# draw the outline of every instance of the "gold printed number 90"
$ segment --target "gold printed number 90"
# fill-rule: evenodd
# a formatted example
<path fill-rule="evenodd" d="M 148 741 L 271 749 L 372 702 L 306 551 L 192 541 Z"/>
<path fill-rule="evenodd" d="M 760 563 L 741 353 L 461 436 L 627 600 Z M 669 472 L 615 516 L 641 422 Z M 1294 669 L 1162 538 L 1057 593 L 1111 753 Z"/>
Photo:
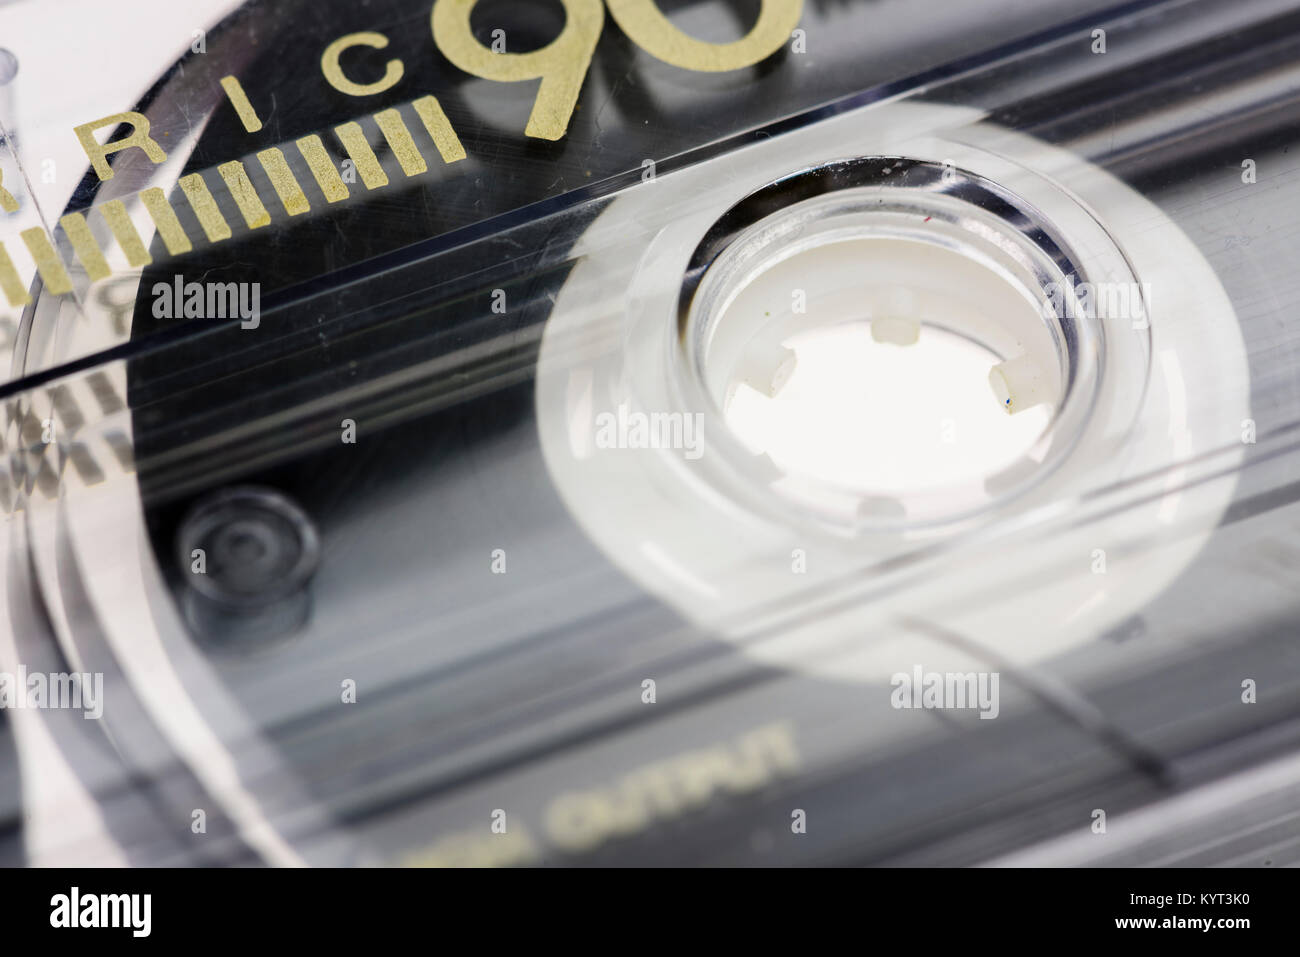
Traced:
<path fill-rule="evenodd" d="M 532 137 L 558 141 L 564 135 L 603 26 L 604 11 L 600 0 L 562 0 L 567 20 L 559 36 L 547 46 L 529 53 L 496 53 L 476 41 L 470 26 L 470 16 L 477 0 L 438 0 L 431 14 L 433 37 L 440 51 L 458 68 L 481 78 L 506 82 L 542 80 L 525 132 Z M 734 70 L 753 65 L 778 50 L 789 37 L 801 16 L 802 0 L 763 0 L 758 22 L 746 37 L 732 43 L 715 44 L 697 40 L 681 32 L 660 12 L 654 0 L 607 0 L 610 12 L 624 33 L 653 56 L 679 68 L 712 72 Z"/>

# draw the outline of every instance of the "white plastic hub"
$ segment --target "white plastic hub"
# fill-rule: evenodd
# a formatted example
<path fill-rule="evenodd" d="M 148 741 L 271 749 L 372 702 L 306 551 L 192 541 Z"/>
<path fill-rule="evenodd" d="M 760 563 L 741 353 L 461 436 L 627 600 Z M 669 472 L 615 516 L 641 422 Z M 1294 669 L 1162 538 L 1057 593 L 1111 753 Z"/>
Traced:
<path fill-rule="evenodd" d="M 1081 645 L 1148 603 L 1190 563 L 1231 500 L 1232 475 L 1188 485 L 1180 463 L 1235 442 L 1250 398 L 1245 350 L 1230 302 L 1199 251 L 1157 207 L 1103 171 L 1030 137 L 983 124 L 977 110 L 896 101 L 864 108 L 657 179 L 621 195 L 588 229 L 544 334 L 538 370 L 537 411 L 542 450 L 556 487 L 579 524 L 616 565 L 686 618 L 763 661 L 846 680 L 885 680 L 903 664 L 896 641 L 918 618 L 941 625 L 1006 660 L 1032 663 Z M 844 471 L 747 434 L 741 384 L 767 395 L 798 384 L 798 335 L 848 324 L 871 330 L 868 349 L 932 351 L 931 335 L 967 337 L 983 353 L 989 401 L 1047 417 L 1009 457 L 972 455 L 948 470 L 913 454 L 897 481 L 878 470 Z M 1049 277 L 1015 236 L 938 188 L 917 199 L 936 204 L 948 224 L 932 243 L 916 233 L 927 220 L 903 213 L 873 216 L 874 188 L 803 200 L 750 225 L 692 275 L 693 258 L 744 198 L 811 167 L 862 157 L 899 157 L 963 171 L 1012 199 L 1061 238 L 1080 274 L 1099 286 L 1143 284 L 1141 322 L 1099 310 L 1078 322 L 1074 341 L 1042 316 L 1041 285 Z M 598 423 L 633 420 L 697 415 L 702 428 L 691 448 L 598 440 Z M 1101 491 L 1154 480 L 1158 495 L 1132 494 L 1120 511 L 1074 526 L 1067 519 Z M 850 419 L 894 415 L 871 397 Z M 1194 384 L 1213 376 L 1214 402 L 1201 401 Z M 806 292 L 806 311 L 792 310 L 792 288 Z"/>

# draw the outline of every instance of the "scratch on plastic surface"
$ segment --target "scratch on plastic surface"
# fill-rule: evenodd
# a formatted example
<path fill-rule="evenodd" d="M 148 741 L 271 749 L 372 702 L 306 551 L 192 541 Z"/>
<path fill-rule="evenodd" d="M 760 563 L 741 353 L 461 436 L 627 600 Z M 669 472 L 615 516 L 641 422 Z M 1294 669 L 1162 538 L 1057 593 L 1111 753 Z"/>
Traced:
<path fill-rule="evenodd" d="M 0 120 L 0 139 L 15 163 L 26 190 L 26 196 L 30 201 L 40 223 L 53 244 L 54 233 L 37 198 L 32 182 L 22 161 L 14 145 L 13 140 L 2 120 Z M 79 314 L 82 319 L 87 319 L 83 300 L 77 289 L 73 287 L 72 294 Z"/>

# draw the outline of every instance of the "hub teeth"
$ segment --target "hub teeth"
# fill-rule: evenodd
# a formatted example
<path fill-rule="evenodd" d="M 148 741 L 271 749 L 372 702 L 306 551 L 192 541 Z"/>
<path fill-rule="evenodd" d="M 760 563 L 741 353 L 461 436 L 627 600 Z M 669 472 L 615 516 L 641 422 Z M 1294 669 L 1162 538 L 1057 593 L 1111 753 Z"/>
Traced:
<path fill-rule="evenodd" d="M 1049 401 L 1045 379 L 1038 365 L 1030 355 L 1023 354 L 991 367 L 989 375 L 989 383 L 999 404 L 1009 414 L 1015 414 Z"/>
<path fill-rule="evenodd" d="M 871 320 L 871 334 L 874 341 L 879 343 L 903 346 L 915 345 L 919 339 L 921 328 L 921 324 L 918 320 L 910 318 L 888 317 L 882 317 Z"/>

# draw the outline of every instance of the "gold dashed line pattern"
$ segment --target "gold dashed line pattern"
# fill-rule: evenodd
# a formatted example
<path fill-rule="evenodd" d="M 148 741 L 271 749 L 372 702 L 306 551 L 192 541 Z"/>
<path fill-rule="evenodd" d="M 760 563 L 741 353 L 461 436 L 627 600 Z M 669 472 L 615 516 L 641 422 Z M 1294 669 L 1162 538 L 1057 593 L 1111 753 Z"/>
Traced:
<path fill-rule="evenodd" d="M 295 216 L 310 211 L 310 204 L 293 174 L 281 150 L 277 148 L 271 148 L 262 151 L 257 154 L 259 160 L 289 216 Z"/>
<path fill-rule="evenodd" d="M 91 281 L 102 279 L 110 275 L 111 271 L 93 234 L 83 215 L 75 212 L 63 216 L 60 220 L 60 224 Z"/>
<path fill-rule="evenodd" d="M 197 173 L 180 178 L 179 183 L 210 242 L 214 243 L 227 239 L 232 235 L 231 230 L 201 175 Z"/>
<path fill-rule="evenodd" d="M 349 122 L 336 127 L 335 131 L 352 161 L 365 186 L 371 190 L 387 185 L 389 180 L 369 145 L 359 124 L 355 122 Z"/>
<path fill-rule="evenodd" d="M 141 195 L 142 202 L 155 224 L 166 248 L 171 255 L 179 255 L 191 251 L 192 245 L 174 210 L 161 189 L 155 187 L 143 191 Z"/>

